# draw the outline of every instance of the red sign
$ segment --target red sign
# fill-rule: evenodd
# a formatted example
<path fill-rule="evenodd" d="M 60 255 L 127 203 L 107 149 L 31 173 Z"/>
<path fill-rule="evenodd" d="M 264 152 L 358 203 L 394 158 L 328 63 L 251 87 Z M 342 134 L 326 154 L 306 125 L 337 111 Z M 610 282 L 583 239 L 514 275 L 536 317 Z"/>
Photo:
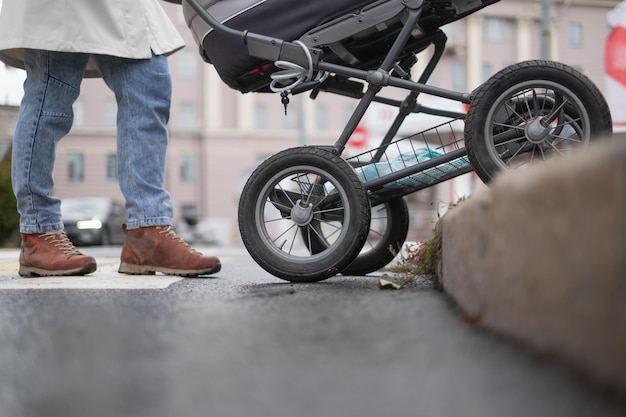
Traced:
<path fill-rule="evenodd" d="M 606 74 L 618 83 L 625 87 L 626 87 L 626 28 L 620 26 L 613 29 L 607 40 L 605 59 Z"/>
<path fill-rule="evenodd" d="M 368 134 L 367 130 L 364 126 L 358 125 L 350 137 L 347 143 L 348 146 L 354 148 L 358 149 L 363 148 L 367 145 L 368 139 Z"/>

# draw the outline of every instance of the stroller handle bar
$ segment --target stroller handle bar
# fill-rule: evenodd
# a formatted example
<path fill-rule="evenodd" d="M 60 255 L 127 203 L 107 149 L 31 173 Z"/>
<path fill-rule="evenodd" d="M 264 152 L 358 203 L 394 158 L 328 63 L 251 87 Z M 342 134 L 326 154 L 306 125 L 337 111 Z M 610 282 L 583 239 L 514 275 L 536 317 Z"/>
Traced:
<path fill-rule="evenodd" d="M 349 68 L 325 62 L 320 62 L 322 58 L 322 49 L 308 46 L 308 52 L 303 50 L 301 43 L 296 43 L 243 30 L 233 29 L 221 23 L 209 13 L 205 9 L 197 0 L 183 0 L 214 30 L 227 36 L 239 38 L 243 44 L 247 46 L 249 55 L 275 62 L 281 60 L 292 62 L 305 67 L 312 65 L 320 70 L 334 72 L 346 76 L 351 76 L 365 78 L 374 84 L 381 85 L 389 85 L 440 96 L 465 103 L 470 103 L 472 99 L 471 94 L 455 92 L 440 88 L 421 84 L 417 87 L 410 81 L 399 79 L 392 80 L 384 74 L 377 71 L 367 71 Z M 426 0 L 403 0 L 401 4 L 419 15 L 419 10 L 424 4 Z"/>
<path fill-rule="evenodd" d="M 199 16 L 214 30 L 227 36 L 239 38 L 248 48 L 250 55 L 260 58 L 274 61 L 281 60 L 287 60 L 302 65 L 306 65 L 312 62 L 316 65 L 321 58 L 321 49 L 310 49 L 311 56 L 307 56 L 302 50 L 301 46 L 276 38 L 266 36 L 250 32 L 246 30 L 243 31 L 231 28 L 221 23 L 211 15 L 201 6 L 197 0 L 185 0 Z"/>
<path fill-rule="evenodd" d="M 221 23 L 206 11 L 203 6 L 200 5 L 197 0 L 183 0 L 188 3 L 201 18 L 215 30 L 224 34 L 234 37 L 240 37 L 243 43 L 246 43 L 247 31 L 242 31 L 230 28 L 225 25 Z"/>
<path fill-rule="evenodd" d="M 293 62 L 300 65 L 317 65 L 322 58 L 322 53 L 321 49 L 308 45 L 309 53 L 304 52 L 301 44 L 244 30 L 234 29 L 225 25 L 219 21 L 213 16 L 200 4 L 198 0 L 183 0 L 214 30 L 226 36 L 230 37 L 239 38 L 243 44 L 247 46 L 250 55 L 259 58 L 271 61 L 283 60 Z M 401 3 L 403 7 L 410 9 L 417 10 L 423 6 L 426 0 L 403 0 Z"/>

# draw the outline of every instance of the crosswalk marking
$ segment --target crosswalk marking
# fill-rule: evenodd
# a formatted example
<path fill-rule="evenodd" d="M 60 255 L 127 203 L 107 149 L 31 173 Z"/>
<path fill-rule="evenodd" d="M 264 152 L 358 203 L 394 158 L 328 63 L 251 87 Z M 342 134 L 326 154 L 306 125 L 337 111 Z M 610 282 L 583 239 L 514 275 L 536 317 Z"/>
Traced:
<path fill-rule="evenodd" d="M 133 275 L 119 274 L 117 270 L 119 265 L 117 259 L 115 263 L 105 259 L 96 259 L 99 266 L 94 273 L 84 276 L 51 277 L 29 278 L 21 278 L 17 273 L 19 263 L 0 265 L 1 274 L 3 278 L 7 277 L 7 272 L 14 271 L 10 279 L 0 279 L 0 290 L 50 289 L 163 289 L 168 287 L 172 284 L 183 279 L 182 277 L 165 275 Z"/>
<path fill-rule="evenodd" d="M 107 254 L 96 258 L 98 269 L 93 273 L 86 276 L 70 277 L 54 277 L 26 278 L 20 277 L 18 273 L 19 265 L 17 261 L 19 257 L 19 249 L 0 249 L 0 290 L 58 289 L 164 289 L 184 278 L 160 274 L 154 275 L 136 276 L 117 273 L 120 261 L 119 256 L 111 257 Z M 219 248 L 207 248 L 203 253 L 215 255 L 219 257 L 224 265 L 234 264 L 249 256 L 243 247 L 221 247 Z M 207 278 L 218 278 L 220 275 L 212 275 Z"/>

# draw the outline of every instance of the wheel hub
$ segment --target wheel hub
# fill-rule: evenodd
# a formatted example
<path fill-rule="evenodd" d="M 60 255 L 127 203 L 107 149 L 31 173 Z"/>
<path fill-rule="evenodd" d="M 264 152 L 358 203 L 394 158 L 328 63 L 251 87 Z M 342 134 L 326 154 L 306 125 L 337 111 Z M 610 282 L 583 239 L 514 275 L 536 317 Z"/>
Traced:
<path fill-rule="evenodd" d="M 297 200 L 295 205 L 291 208 L 291 215 L 292 221 L 296 223 L 299 226 L 304 226 L 310 223 L 313 217 L 313 206 L 311 202 L 308 205 L 301 200 Z"/>
<path fill-rule="evenodd" d="M 546 122 L 544 116 L 539 116 L 527 124 L 525 130 L 526 138 L 531 142 L 535 144 L 539 144 L 544 142 L 549 135 L 551 130 L 550 126 Z"/>

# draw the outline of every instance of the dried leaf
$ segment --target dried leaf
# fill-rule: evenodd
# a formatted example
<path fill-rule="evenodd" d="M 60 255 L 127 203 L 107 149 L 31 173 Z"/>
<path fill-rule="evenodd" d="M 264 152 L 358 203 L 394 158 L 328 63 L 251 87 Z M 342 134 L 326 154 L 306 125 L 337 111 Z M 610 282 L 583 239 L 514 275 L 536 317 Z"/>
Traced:
<path fill-rule="evenodd" d="M 399 285 L 391 281 L 383 279 L 379 279 L 379 288 L 382 289 L 390 289 L 397 290 L 403 288 Z"/>
<path fill-rule="evenodd" d="M 462 317 L 462 318 L 465 323 L 474 325 L 480 323 L 482 319 L 482 315 L 478 314 L 467 314 Z"/>

